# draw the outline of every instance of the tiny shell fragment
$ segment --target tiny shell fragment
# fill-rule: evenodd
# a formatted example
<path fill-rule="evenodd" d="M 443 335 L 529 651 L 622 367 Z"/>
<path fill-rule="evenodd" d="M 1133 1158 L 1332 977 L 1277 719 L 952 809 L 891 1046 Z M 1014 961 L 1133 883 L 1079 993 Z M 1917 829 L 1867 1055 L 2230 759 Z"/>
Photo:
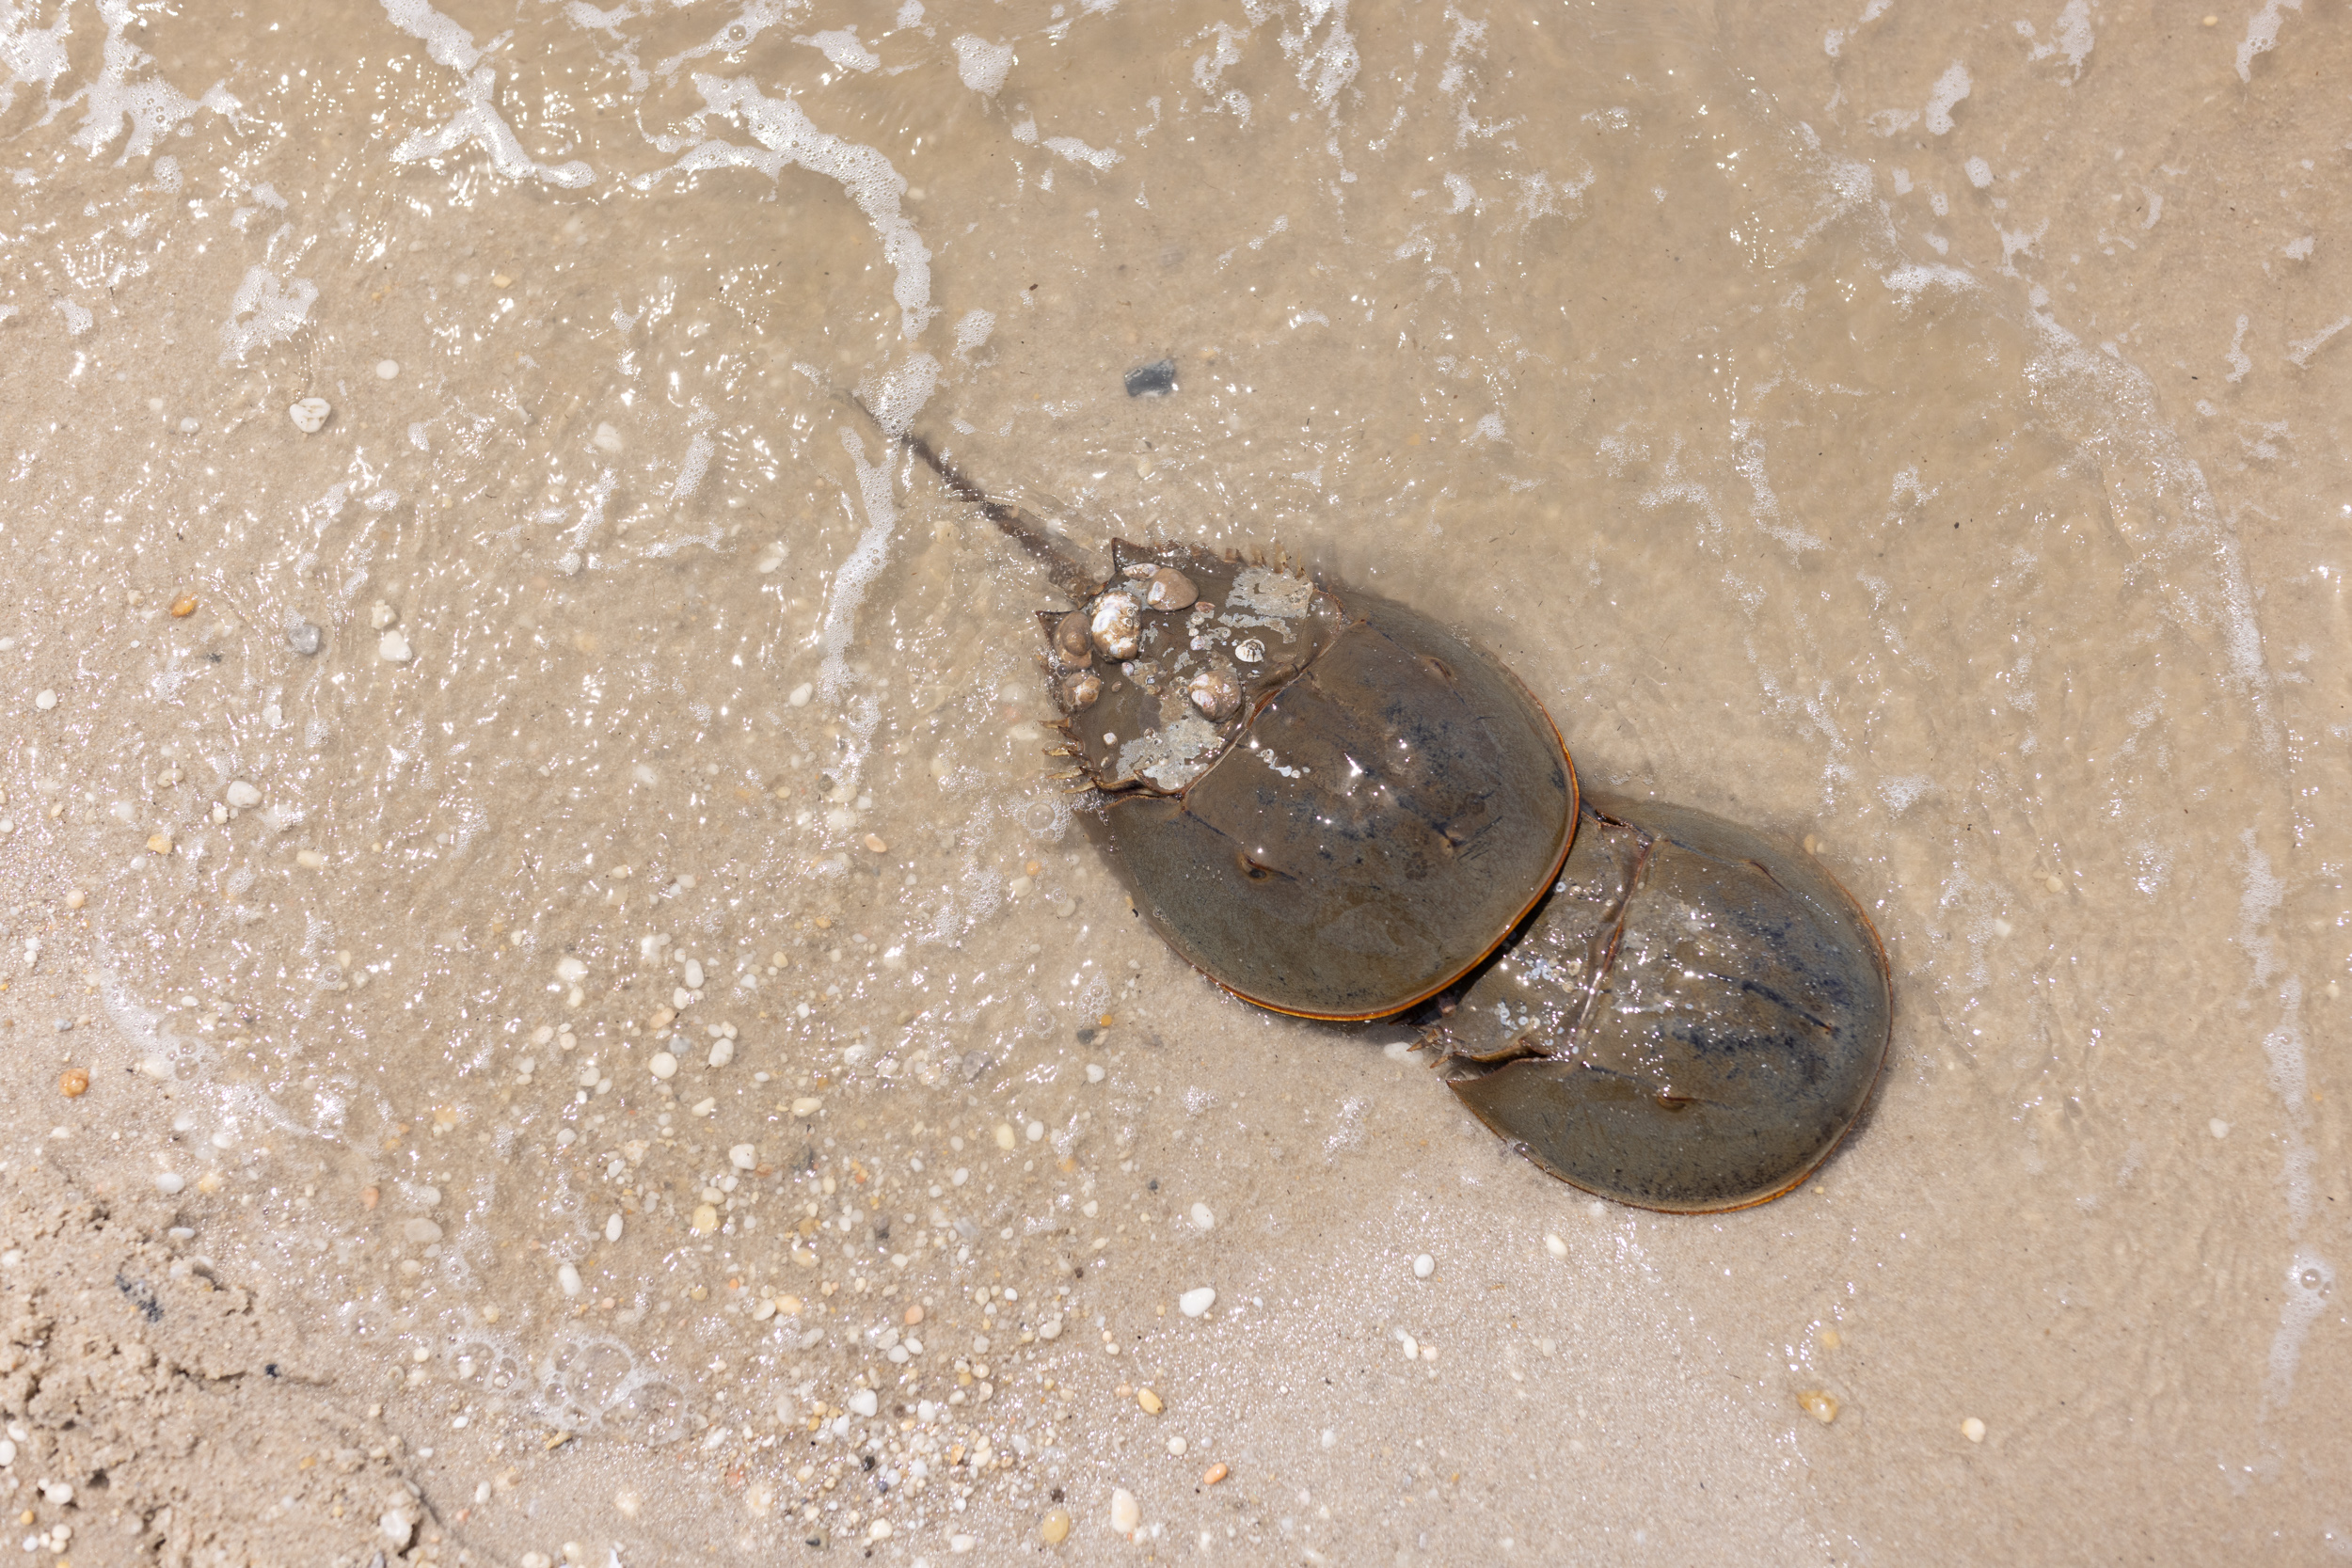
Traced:
<path fill-rule="evenodd" d="M 1102 689 L 1102 680 L 1092 673 L 1082 673 L 1067 678 L 1061 685 L 1061 694 L 1064 705 L 1070 711 L 1080 711 L 1091 705 L 1100 696 Z"/>

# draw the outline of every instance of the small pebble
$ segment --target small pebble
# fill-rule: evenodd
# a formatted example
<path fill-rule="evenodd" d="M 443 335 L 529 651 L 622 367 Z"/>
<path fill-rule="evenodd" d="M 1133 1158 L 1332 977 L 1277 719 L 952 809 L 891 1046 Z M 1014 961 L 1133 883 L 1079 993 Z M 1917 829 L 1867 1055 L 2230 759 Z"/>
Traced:
<path fill-rule="evenodd" d="M 247 781 L 240 779 L 231 781 L 224 793 L 228 805 L 240 809 L 249 809 L 261 803 L 262 796 L 257 787 Z"/>
<path fill-rule="evenodd" d="M 59 1091 L 65 1097 L 70 1099 L 78 1098 L 88 1090 L 90 1081 L 89 1074 L 86 1069 L 72 1066 L 62 1072 L 58 1081 Z"/>
<path fill-rule="evenodd" d="M 907 1307 L 902 1317 L 904 1323 L 909 1326 L 920 1324 L 925 1319 L 925 1308 L 918 1304 Z"/>
<path fill-rule="evenodd" d="M 1057 1508 L 1048 1512 L 1041 1519 L 1039 1527 L 1041 1539 L 1050 1545 L 1057 1545 L 1068 1538 L 1072 1526 L 1072 1517 L 1066 1509 Z"/>
<path fill-rule="evenodd" d="M 822 1100 L 817 1097 L 802 1097 L 794 1100 L 791 1105 L 791 1114 L 797 1117 L 806 1117 L 814 1116 L 821 1109 Z"/>
<path fill-rule="evenodd" d="M 1114 1490 L 1110 1509 L 1110 1518 L 1113 1528 L 1122 1534 L 1132 1534 L 1142 1523 L 1139 1504 L 1134 1496 L 1123 1488 Z"/>
<path fill-rule="evenodd" d="M 174 847 L 173 841 L 168 834 L 159 832 L 152 835 L 147 840 L 146 847 L 149 852 L 160 855 L 169 854 Z"/>
<path fill-rule="evenodd" d="M 1971 1417 L 1963 1419 L 1961 1425 L 1962 1434 L 1972 1443 L 1981 1443 L 1986 1433 L 1985 1424 L 1979 1418 Z"/>
<path fill-rule="evenodd" d="M 1203 1484 L 1212 1486 L 1219 1483 L 1230 1475 L 1229 1466 L 1221 1462 L 1211 1466 L 1203 1477 Z"/>
<path fill-rule="evenodd" d="M 846 1402 L 847 1408 L 852 1413 L 862 1418 L 871 1418 L 877 1414 L 879 1407 L 878 1396 L 873 1389 L 862 1388 L 852 1392 Z"/>
<path fill-rule="evenodd" d="M 717 1229 L 720 1222 L 719 1212 L 715 1206 L 706 1203 L 697 1207 L 692 1215 L 692 1226 L 697 1232 L 707 1234 Z"/>
<path fill-rule="evenodd" d="M 2220 1118 L 2214 1118 L 2209 1121 L 2208 1126 L 2211 1135 L 2217 1139 L 2226 1138 L 2231 1131 L 2231 1123 Z"/>
<path fill-rule="evenodd" d="M 757 1166 L 756 1148 L 751 1143 L 734 1145 L 729 1150 L 729 1162 L 738 1171 L 752 1171 Z"/>
<path fill-rule="evenodd" d="M 1214 1228 L 1216 1222 L 1214 1214 L 1204 1203 L 1195 1202 L 1189 1212 L 1189 1217 L 1196 1227 L 1204 1232 Z"/>
<path fill-rule="evenodd" d="M 1183 1315 L 1189 1318 L 1199 1318 L 1204 1316 L 1214 1306 L 1217 1298 L 1216 1289 L 1204 1286 L 1184 1292 L 1179 1299 L 1179 1307 Z"/>
<path fill-rule="evenodd" d="M 64 902 L 69 910 L 78 910 L 84 907 L 87 901 L 87 895 L 84 890 L 76 888 L 69 891 L 65 896 Z"/>
<path fill-rule="evenodd" d="M 1154 1390 L 1145 1386 L 1137 1392 L 1137 1403 L 1148 1414 L 1155 1416 L 1160 1415 L 1165 1409 L 1164 1402 Z"/>
<path fill-rule="evenodd" d="M 1798 1393 L 1798 1402 L 1807 1414 L 1824 1426 L 1835 1421 L 1839 1412 L 1839 1402 L 1825 1390 L 1810 1389 Z"/>
<path fill-rule="evenodd" d="M 400 367 L 397 361 L 387 358 L 378 362 L 374 368 L 376 375 L 383 380 L 389 381 L 396 378 L 400 372 Z"/>
<path fill-rule="evenodd" d="M 199 604 L 197 596 L 191 593 L 183 593 L 173 599 L 168 608 L 168 612 L 173 618 L 183 619 L 193 614 Z"/>
<path fill-rule="evenodd" d="M 38 710 L 45 712 L 52 710 L 57 705 L 58 699 L 54 689 L 44 689 L 35 696 L 34 705 Z"/>
<path fill-rule="evenodd" d="M 675 1076 L 678 1065 L 676 1057 L 667 1051 L 655 1053 L 649 1063 L 650 1071 L 657 1079 L 666 1081 Z"/>
<path fill-rule="evenodd" d="M 175 1196 L 183 1191 L 186 1183 L 183 1178 L 176 1173 L 165 1172 L 158 1174 L 154 1179 L 155 1186 L 160 1193 L 166 1196 Z"/>
<path fill-rule="evenodd" d="M 1187 1440 L 1181 1436 L 1172 1436 L 1167 1442 L 1167 1451 L 1175 1456 L 1183 1456 L 1187 1450 Z"/>
<path fill-rule="evenodd" d="M 1086 1069 L 1086 1076 L 1089 1084 L 1099 1084 L 1104 1081 L 1107 1072 L 1100 1064 L 1089 1064 Z"/>
<path fill-rule="evenodd" d="M 1014 1129 L 1008 1123 L 999 1123 L 993 1130 L 993 1141 L 1000 1149 L 1009 1150 L 1015 1148 L 1017 1143 L 1017 1135 Z"/>
<path fill-rule="evenodd" d="M 312 657 L 318 654 L 323 646 L 323 631 L 319 626 L 307 621 L 300 621 L 290 627 L 286 634 L 289 646 L 301 657 Z"/>
<path fill-rule="evenodd" d="M 622 1215 L 616 1212 L 609 1216 L 604 1231 L 608 1243 L 618 1243 L 624 1232 L 624 1220 Z"/>
<path fill-rule="evenodd" d="M 379 656 L 383 660 L 398 664 L 406 664 L 413 657 L 411 646 L 404 633 L 396 627 L 383 632 L 379 640 Z"/>
<path fill-rule="evenodd" d="M 582 1292 L 582 1281 L 576 1266 L 568 1261 L 560 1266 L 558 1273 L 558 1284 L 565 1296 L 577 1296 Z"/>
<path fill-rule="evenodd" d="M 705 978 L 705 973 L 699 960 L 690 958 L 684 963 L 684 975 L 687 990 L 691 991 L 703 990 Z"/>
<path fill-rule="evenodd" d="M 291 420 L 300 432 L 307 435 L 315 434 L 324 428 L 331 413 L 331 406 L 324 398 L 312 396 L 296 401 L 288 410 Z"/>
<path fill-rule="evenodd" d="M 1412 1272 L 1417 1278 L 1427 1279 L 1433 1275 L 1435 1266 L 1434 1259 L 1430 1255 L 1424 1254 L 1415 1258 L 1412 1266 Z"/>
<path fill-rule="evenodd" d="M 1556 1233 L 1548 1233 L 1545 1238 L 1545 1245 L 1548 1252 L 1555 1259 L 1564 1259 L 1567 1256 L 1568 1248 L 1564 1239 Z"/>
<path fill-rule="evenodd" d="M 880 854 L 886 851 L 888 847 L 887 843 L 877 834 L 869 833 L 863 838 L 864 847 L 869 851 Z"/>

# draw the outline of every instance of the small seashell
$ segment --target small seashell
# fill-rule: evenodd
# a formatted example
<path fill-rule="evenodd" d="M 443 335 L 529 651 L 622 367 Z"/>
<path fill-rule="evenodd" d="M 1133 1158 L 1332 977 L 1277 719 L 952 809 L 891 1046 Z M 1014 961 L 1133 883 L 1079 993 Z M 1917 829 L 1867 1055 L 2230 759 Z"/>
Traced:
<path fill-rule="evenodd" d="M 1193 705 L 1209 720 L 1220 721 L 1230 717 L 1238 709 L 1243 695 L 1241 686 L 1232 673 L 1221 668 L 1200 671 L 1191 678 L 1187 687 L 1187 695 Z"/>
<path fill-rule="evenodd" d="M 1093 655 L 1088 616 L 1084 610 L 1072 610 L 1057 623 L 1051 639 L 1053 650 L 1062 663 L 1073 668 L 1084 668 L 1091 663 Z"/>
<path fill-rule="evenodd" d="M 1123 592 L 1104 594 L 1096 601 L 1089 623 L 1092 641 L 1097 651 L 1115 661 L 1134 658 L 1139 648 L 1140 607 L 1134 594 Z"/>
<path fill-rule="evenodd" d="M 1099 698 L 1103 684 L 1100 677 L 1090 673 L 1080 673 L 1068 677 L 1061 683 L 1060 693 L 1063 704 L 1071 711 L 1080 711 L 1089 706 Z"/>
<path fill-rule="evenodd" d="M 1173 567 L 1163 567 L 1152 574 L 1146 590 L 1146 602 L 1154 610 L 1173 611 L 1183 610 L 1192 606 L 1198 598 L 1198 590 L 1188 577 Z"/>
<path fill-rule="evenodd" d="M 1252 638 L 1239 642 L 1234 649 L 1235 657 L 1245 663 L 1262 663 L 1266 656 L 1263 642 L 1260 639 Z"/>

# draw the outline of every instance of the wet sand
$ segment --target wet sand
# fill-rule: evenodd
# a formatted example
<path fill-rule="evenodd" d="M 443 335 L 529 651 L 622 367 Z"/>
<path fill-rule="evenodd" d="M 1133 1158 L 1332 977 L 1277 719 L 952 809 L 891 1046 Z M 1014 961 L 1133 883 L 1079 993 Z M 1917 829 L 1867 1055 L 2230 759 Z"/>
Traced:
<path fill-rule="evenodd" d="M 1962 21 L 1902 6 L 1381 14 L 1178 8 L 457 8 L 149 18 L 72 5 L 9 18 L 0 391 L 11 486 L 0 518 L 0 1179 L 2 1495 L 40 1549 L 86 1562 L 971 1560 L 1421 1561 L 2324 1560 L 2344 1550 L 2343 1085 L 2345 451 L 2344 16 L 2314 1 L 2221 15 L 2111 6 Z M 1056 602 L 1041 573 L 845 408 L 856 386 L 1093 549 L 1118 532 L 1292 551 L 1469 629 L 1529 682 L 1596 788 L 1698 805 L 1810 847 L 1878 923 L 1898 987 L 1891 1066 L 1860 1127 L 1813 1182 L 1766 1208 L 1695 1220 L 1623 1210 L 1550 1181 L 1470 1120 L 1388 1023 L 1334 1029 L 1251 1010 L 1182 966 L 1136 922 L 1050 778 L 1032 610 Z M 1175 393 L 1131 399 L 1123 372 L 1168 357 Z"/>

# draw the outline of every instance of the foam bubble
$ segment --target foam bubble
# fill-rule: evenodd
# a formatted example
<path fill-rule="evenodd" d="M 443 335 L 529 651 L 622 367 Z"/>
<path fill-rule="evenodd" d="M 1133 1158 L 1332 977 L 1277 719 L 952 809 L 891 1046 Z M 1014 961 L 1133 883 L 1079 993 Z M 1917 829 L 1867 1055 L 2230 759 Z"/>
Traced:
<path fill-rule="evenodd" d="M 282 281 L 265 266 L 256 265 L 248 269 L 231 300 L 230 317 L 221 329 L 225 347 L 219 361 L 224 364 L 239 359 L 251 351 L 288 339 L 305 324 L 308 309 L 318 299 L 318 287 L 304 278 Z"/>
<path fill-rule="evenodd" d="M 967 87 L 993 98 L 1000 91 L 1014 59 L 1014 52 L 1009 44 L 993 43 L 973 34 L 958 37 L 953 42 L 958 57 L 959 77 Z"/>
<path fill-rule="evenodd" d="M 993 332 L 996 318 L 992 312 L 977 309 L 967 312 L 957 324 L 954 335 L 954 351 L 961 357 L 965 357 L 984 344 Z"/>
<path fill-rule="evenodd" d="M 1046 138 L 1043 144 L 1048 150 L 1070 161 L 1089 166 L 1099 170 L 1107 169 L 1121 161 L 1121 156 L 1116 150 L 1092 148 L 1078 138 L 1064 136 Z"/>
<path fill-rule="evenodd" d="M 2285 10 L 2290 9 L 2300 12 L 2303 0 L 2265 0 L 2264 8 L 2249 20 L 2247 32 L 2236 52 L 2236 70 L 2242 81 L 2250 83 L 2250 66 L 2254 57 L 2276 47 Z"/>
<path fill-rule="evenodd" d="M 1963 62 L 1955 60 L 1935 82 L 1924 109 L 1925 126 L 1932 135 L 1941 135 L 1947 134 L 1955 127 L 1951 110 L 1970 94 L 1973 83 Z"/>

